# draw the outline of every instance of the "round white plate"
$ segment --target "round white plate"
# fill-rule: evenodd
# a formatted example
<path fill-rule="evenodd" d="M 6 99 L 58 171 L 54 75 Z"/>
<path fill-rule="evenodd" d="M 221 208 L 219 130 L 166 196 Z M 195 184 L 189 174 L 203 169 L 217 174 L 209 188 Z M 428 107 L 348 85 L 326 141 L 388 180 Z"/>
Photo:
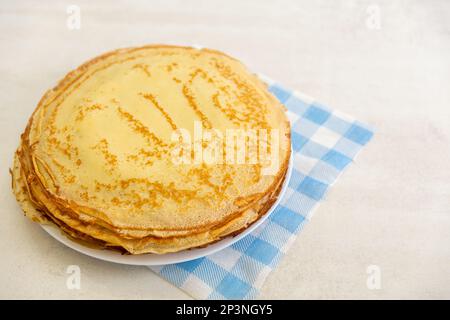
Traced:
<path fill-rule="evenodd" d="M 279 195 L 276 201 L 266 214 L 240 234 L 233 237 L 227 237 L 204 248 L 186 250 L 174 253 L 160 254 L 124 255 L 116 251 L 89 248 L 69 239 L 54 225 L 42 225 L 43 229 L 53 237 L 67 246 L 79 252 L 98 259 L 121 264 L 134 265 L 144 265 L 148 266 L 155 265 L 163 265 L 183 262 L 200 258 L 212 254 L 229 246 L 241 239 L 250 233 L 263 223 L 278 205 L 286 191 L 292 172 L 292 151 L 285 180 Z"/>

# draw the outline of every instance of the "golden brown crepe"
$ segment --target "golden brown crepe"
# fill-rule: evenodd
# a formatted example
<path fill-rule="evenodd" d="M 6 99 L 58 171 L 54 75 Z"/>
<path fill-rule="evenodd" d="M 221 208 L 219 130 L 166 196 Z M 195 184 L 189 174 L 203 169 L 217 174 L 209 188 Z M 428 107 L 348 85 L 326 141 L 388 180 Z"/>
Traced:
<path fill-rule="evenodd" d="M 121 49 L 93 59 L 68 74 L 56 87 L 45 94 L 29 121 L 16 154 L 13 169 L 13 190 L 26 215 L 40 223 L 54 223 L 72 238 L 100 247 L 120 248 L 132 254 L 173 252 L 209 244 L 229 235 L 241 232 L 265 213 L 276 199 L 287 171 L 290 152 L 290 128 L 282 105 L 268 91 L 265 85 L 238 61 L 222 53 L 206 49 L 156 45 L 137 48 Z M 276 155 L 276 170 L 267 175 L 265 171 L 270 164 L 262 162 L 229 163 L 225 160 L 232 150 L 224 149 L 223 163 L 194 162 L 194 152 L 188 155 L 189 163 L 175 163 L 173 159 L 177 146 L 173 133 L 182 130 L 194 137 L 199 129 L 226 133 L 230 130 L 264 130 L 277 136 L 279 144 L 268 144 L 268 150 Z"/>

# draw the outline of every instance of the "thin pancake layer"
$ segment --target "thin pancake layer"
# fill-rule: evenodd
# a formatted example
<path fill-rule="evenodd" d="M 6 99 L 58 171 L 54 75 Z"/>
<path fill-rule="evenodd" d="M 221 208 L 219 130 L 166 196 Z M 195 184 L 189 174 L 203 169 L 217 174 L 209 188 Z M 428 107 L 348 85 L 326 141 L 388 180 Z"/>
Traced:
<path fill-rule="evenodd" d="M 83 223 L 61 212 L 35 187 L 27 188 L 24 177 L 21 171 L 21 164 L 16 155 L 13 170 L 13 190 L 22 208 L 27 215 L 37 221 L 43 223 L 53 222 L 65 233 L 73 239 L 77 240 L 84 244 L 90 244 L 91 246 L 105 248 L 123 248 L 128 252 L 133 254 L 148 253 L 160 253 L 176 252 L 185 249 L 198 247 L 215 242 L 229 235 L 236 234 L 242 231 L 266 213 L 276 199 L 282 186 L 284 179 L 280 181 L 274 190 L 268 194 L 252 208 L 244 211 L 239 217 L 220 226 L 201 233 L 177 237 L 162 238 L 149 236 L 138 239 L 128 239 L 121 237 L 121 235 L 113 232 L 98 225 Z M 36 207 L 36 201 L 42 209 L 37 211 Z M 31 197 L 35 200 L 35 204 L 31 201 Z"/>

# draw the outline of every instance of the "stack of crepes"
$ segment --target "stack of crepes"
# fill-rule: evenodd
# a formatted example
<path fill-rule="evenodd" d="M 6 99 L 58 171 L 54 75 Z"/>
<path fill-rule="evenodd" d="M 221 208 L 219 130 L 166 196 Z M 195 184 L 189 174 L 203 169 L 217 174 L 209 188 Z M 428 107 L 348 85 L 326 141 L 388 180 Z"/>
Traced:
<path fill-rule="evenodd" d="M 286 174 L 290 155 L 290 128 L 282 104 L 268 92 L 266 85 L 250 72 L 237 60 L 215 50 L 157 45 L 136 48 L 120 49 L 95 58 L 71 72 L 42 98 L 27 125 L 16 153 L 12 170 L 13 190 L 25 214 L 36 222 L 54 224 L 73 240 L 92 247 L 113 249 L 132 254 L 155 253 L 160 254 L 208 245 L 225 237 L 240 233 L 266 213 L 278 196 Z M 236 148 L 224 148 L 215 161 L 199 160 L 198 147 L 207 147 L 212 140 L 198 140 L 199 130 L 219 138 L 221 133 L 240 132 L 232 141 L 238 141 L 244 131 L 244 141 L 249 141 L 248 132 L 269 132 L 265 148 L 272 157 L 266 157 L 264 162 L 251 159 L 249 146 L 244 161 L 231 161 L 230 152 L 237 157 Z M 270 166 L 275 166 L 276 170 L 265 170 Z M 269 139 L 274 132 L 277 139 Z"/>

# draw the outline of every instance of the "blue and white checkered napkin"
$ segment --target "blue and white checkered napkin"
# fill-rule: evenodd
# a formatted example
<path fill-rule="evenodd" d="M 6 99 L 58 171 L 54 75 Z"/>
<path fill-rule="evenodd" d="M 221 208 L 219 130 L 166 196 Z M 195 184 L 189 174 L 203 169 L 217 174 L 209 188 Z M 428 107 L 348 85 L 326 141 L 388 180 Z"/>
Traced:
<path fill-rule="evenodd" d="M 293 162 L 293 169 L 288 188 L 280 204 L 262 225 L 249 235 L 224 250 L 200 259 L 182 263 L 150 268 L 158 274 L 195 298 L 202 299 L 251 299 L 256 297 L 266 278 L 293 242 L 302 228 L 310 218 L 314 209 L 323 198 L 326 192 L 361 149 L 371 139 L 373 132 L 369 127 L 345 115 L 330 109 L 297 92 L 289 90 L 263 77 L 269 85 L 271 91 L 287 108 L 292 130 Z"/>

